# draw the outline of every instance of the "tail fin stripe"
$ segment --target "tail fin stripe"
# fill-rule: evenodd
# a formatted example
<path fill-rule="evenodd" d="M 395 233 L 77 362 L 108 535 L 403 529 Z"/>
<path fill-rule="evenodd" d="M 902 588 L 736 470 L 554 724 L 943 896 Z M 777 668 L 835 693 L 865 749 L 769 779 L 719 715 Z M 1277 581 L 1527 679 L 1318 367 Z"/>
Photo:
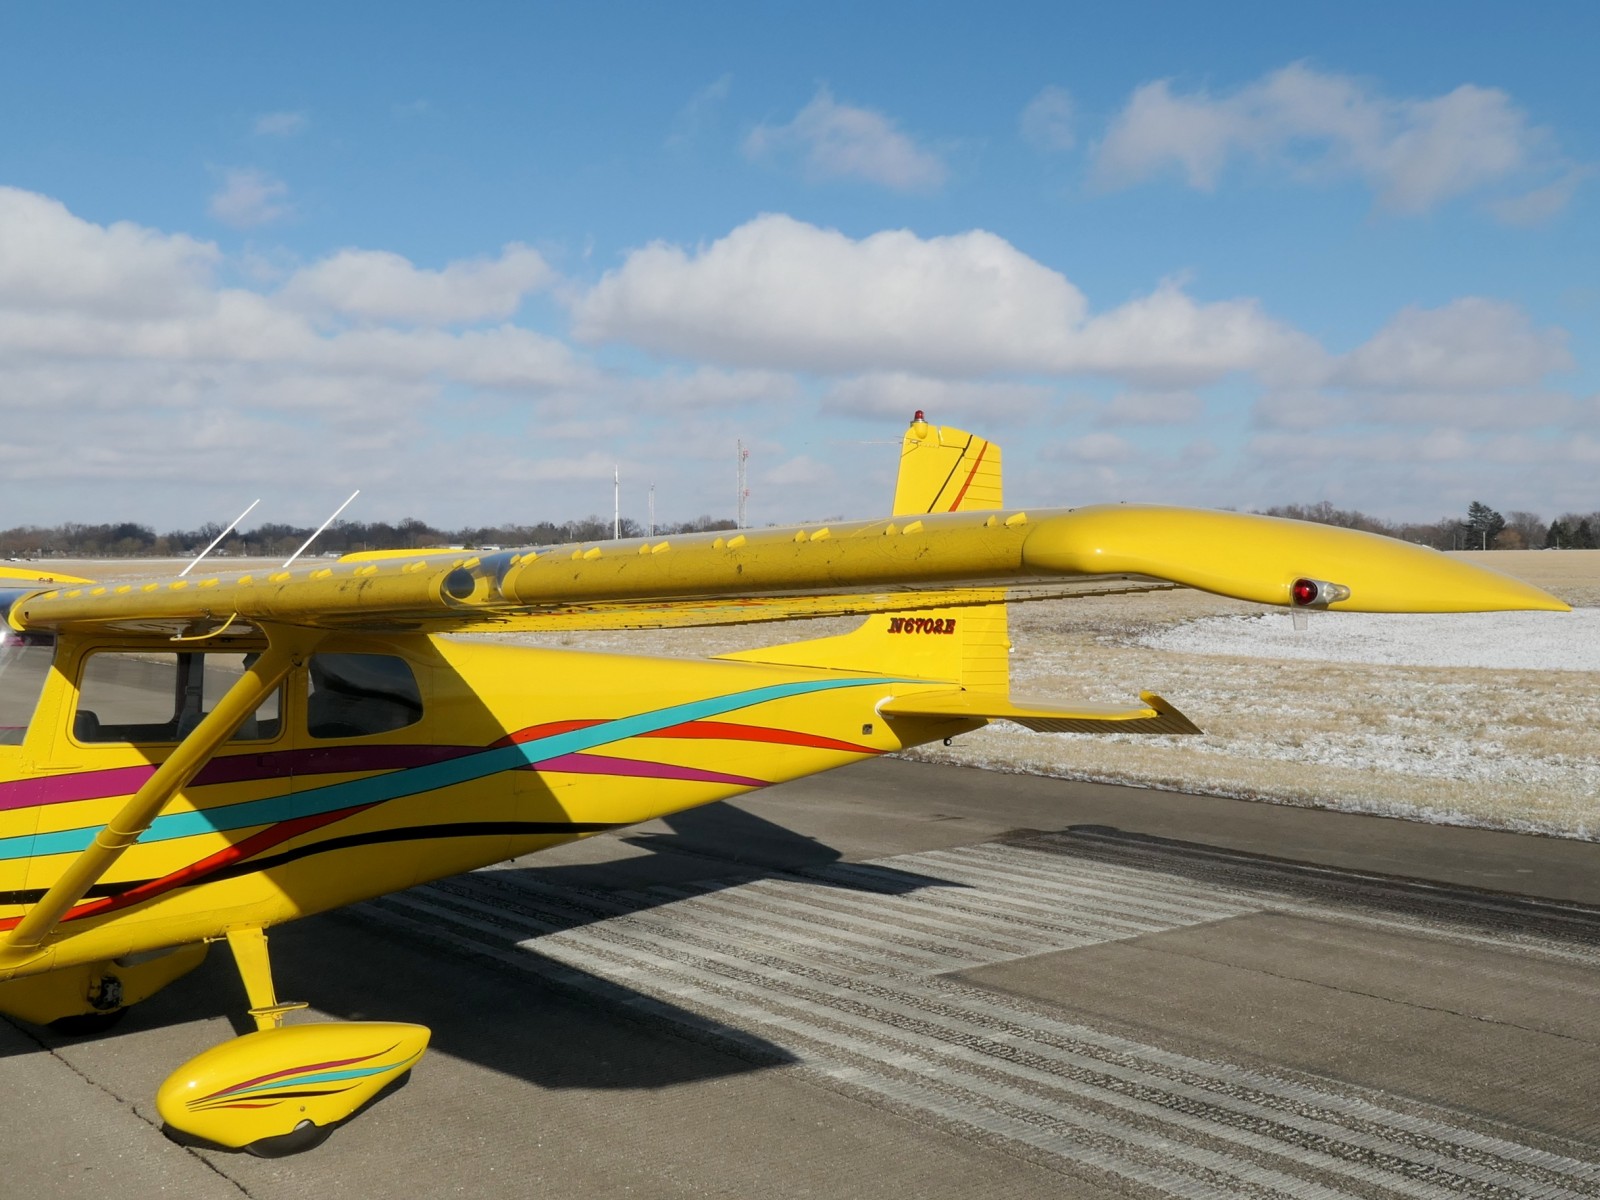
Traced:
<path fill-rule="evenodd" d="M 974 435 L 968 434 L 968 439 L 952 466 L 946 479 L 938 488 L 925 511 L 931 513 L 937 508 L 939 497 L 944 495 L 971 446 Z M 954 505 L 951 510 L 954 511 Z"/>
<path fill-rule="evenodd" d="M 954 501 L 951 505 L 949 511 L 954 512 L 958 510 L 980 467 L 989 446 L 987 441 L 980 449 L 969 473 Z"/>

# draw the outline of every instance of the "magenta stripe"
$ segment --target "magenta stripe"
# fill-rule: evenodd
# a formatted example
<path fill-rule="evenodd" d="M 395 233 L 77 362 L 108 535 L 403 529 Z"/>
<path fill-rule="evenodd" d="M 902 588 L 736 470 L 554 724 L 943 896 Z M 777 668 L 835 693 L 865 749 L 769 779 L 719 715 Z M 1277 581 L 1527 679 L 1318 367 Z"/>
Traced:
<path fill-rule="evenodd" d="M 471 747 L 414 745 L 357 745 L 240 755 L 214 759 L 202 770 L 190 786 L 203 786 L 290 777 L 403 769 L 449 760 L 476 751 Z M 130 795 L 155 772 L 152 764 L 0 783 L 0 811 Z"/>
<path fill-rule="evenodd" d="M 673 765 L 584 753 L 574 753 L 543 760 L 531 766 L 540 771 L 679 780 L 684 781 L 727 784 L 746 787 L 769 787 L 768 781 L 753 778 Z"/>

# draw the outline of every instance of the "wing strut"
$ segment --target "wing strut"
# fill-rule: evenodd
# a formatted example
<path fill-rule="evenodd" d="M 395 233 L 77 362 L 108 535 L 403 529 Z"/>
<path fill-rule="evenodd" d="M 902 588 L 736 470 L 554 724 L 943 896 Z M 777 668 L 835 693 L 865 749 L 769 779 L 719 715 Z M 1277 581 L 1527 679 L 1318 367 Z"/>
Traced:
<path fill-rule="evenodd" d="M 269 646 L 172 752 L 88 846 L 68 866 L 56 882 L 0 944 L 0 967 L 15 966 L 37 957 L 46 938 L 64 916 L 143 833 L 171 799 L 187 785 L 294 666 L 303 661 L 324 635 L 320 630 L 263 625 Z"/>

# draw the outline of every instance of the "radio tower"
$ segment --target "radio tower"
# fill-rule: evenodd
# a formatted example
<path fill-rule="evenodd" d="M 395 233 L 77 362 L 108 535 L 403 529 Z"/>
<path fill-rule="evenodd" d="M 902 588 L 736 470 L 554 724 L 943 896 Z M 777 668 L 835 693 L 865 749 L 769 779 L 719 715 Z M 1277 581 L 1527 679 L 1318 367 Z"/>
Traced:
<path fill-rule="evenodd" d="M 738 440 L 736 444 L 737 448 L 736 499 L 736 526 L 740 529 L 746 528 L 746 503 L 749 493 L 747 482 L 747 462 L 750 452 L 743 447 L 742 440 Z"/>

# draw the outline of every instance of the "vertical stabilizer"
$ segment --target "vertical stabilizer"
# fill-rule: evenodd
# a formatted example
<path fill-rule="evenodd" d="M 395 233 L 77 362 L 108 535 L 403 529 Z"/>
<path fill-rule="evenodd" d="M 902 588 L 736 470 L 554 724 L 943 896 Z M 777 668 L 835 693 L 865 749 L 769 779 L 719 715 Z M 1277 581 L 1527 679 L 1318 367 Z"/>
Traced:
<path fill-rule="evenodd" d="M 964 687 L 1005 695 L 1009 686 L 1009 640 L 1003 589 L 993 589 L 994 603 L 871 616 L 849 634 L 726 655 L 740 660 L 868 671 L 947 681 Z M 909 425 L 902 443 L 893 510 L 895 516 L 999 509 L 1002 505 L 1001 448 L 984 438 L 952 427 L 931 424 L 919 410 Z"/>
<path fill-rule="evenodd" d="M 989 440 L 952 427 L 931 425 L 918 410 L 903 439 L 893 511 L 895 515 L 991 510 L 1002 506 L 1001 449 Z"/>

